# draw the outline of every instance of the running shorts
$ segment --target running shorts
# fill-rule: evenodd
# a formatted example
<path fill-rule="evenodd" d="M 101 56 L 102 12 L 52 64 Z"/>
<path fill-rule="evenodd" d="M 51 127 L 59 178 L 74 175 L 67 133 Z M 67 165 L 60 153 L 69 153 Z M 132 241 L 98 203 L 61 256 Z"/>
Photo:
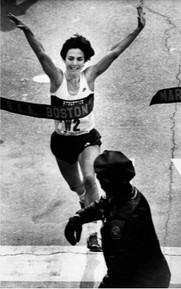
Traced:
<path fill-rule="evenodd" d="M 78 159 L 79 155 L 86 147 L 90 146 L 99 145 L 99 147 L 102 143 L 100 139 L 101 139 L 101 135 L 99 133 L 96 129 L 93 129 L 88 133 L 77 136 L 65 136 L 58 134 L 54 131 L 51 136 L 50 145 L 51 150 L 55 157 L 70 164 L 74 164 Z"/>

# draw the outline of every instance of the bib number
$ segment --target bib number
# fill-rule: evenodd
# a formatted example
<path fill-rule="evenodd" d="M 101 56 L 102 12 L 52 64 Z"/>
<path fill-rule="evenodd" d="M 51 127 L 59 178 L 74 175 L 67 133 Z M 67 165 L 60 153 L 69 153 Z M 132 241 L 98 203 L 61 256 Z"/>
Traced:
<path fill-rule="evenodd" d="M 65 129 L 68 131 L 80 131 L 80 129 L 78 127 L 80 123 L 80 120 L 78 119 L 75 119 L 71 120 L 67 120 L 63 121 L 65 122 Z"/>

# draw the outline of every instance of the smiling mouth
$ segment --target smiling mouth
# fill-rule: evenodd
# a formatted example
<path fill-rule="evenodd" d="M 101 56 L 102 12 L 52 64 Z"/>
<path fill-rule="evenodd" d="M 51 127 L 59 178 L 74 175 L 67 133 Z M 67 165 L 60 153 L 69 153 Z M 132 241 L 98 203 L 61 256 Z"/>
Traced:
<path fill-rule="evenodd" d="M 80 68 L 78 67 L 71 67 L 72 70 L 78 70 Z"/>

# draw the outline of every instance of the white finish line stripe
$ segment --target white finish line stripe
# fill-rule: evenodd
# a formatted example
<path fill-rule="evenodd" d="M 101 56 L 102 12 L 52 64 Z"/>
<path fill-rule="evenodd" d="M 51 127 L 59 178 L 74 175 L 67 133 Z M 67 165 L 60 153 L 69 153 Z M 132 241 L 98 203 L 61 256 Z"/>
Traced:
<path fill-rule="evenodd" d="M 30 246 L 2 246 L 0 249 L 1 277 L 1 281 L 8 281 L 15 282 L 20 281 L 26 282 L 30 281 L 37 282 L 44 282 L 48 281 L 53 282 L 78 282 L 83 281 L 87 282 L 96 281 L 100 281 L 106 270 L 103 258 L 102 253 L 94 254 L 96 253 L 90 253 L 86 247 L 78 246 L 74 247 L 68 246 Z"/>
<path fill-rule="evenodd" d="M 101 281 L 106 271 L 106 267 L 102 253 L 92 253 L 84 246 L 7 246 L 0 246 L 0 281 L 7 282 L 64 282 L 68 283 L 75 282 L 78 284 L 81 282 L 92 282 L 96 283 Z M 162 247 L 162 250 L 168 262 L 172 274 L 171 283 L 173 285 L 181 284 L 181 247 Z"/>
<path fill-rule="evenodd" d="M 181 159 L 172 159 L 172 161 L 174 164 L 179 174 L 181 175 Z"/>

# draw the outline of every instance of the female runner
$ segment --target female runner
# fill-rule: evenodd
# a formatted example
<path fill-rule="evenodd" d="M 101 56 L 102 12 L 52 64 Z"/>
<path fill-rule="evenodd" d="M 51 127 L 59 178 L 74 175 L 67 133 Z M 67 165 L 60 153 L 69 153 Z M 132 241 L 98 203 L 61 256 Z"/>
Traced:
<path fill-rule="evenodd" d="M 93 108 L 94 96 L 94 84 L 97 77 L 106 71 L 109 67 L 134 40 L 145 26 L 145 19 L 142 7 L 138 5 L 137 9 L 138 17 L 138 27 L 124 39 L 115 44 L 97 63 L 84 69 L 84 64 L 94 55 L 94 51 L 89 41 L 83 36 L 76 34 L 64 43 L 62 48 L 60 54 L 65 64 L 65 72 L 61 69 L 55 66 L 52 60 L 47 54 L 41 44 L 27 25 L 26 25 L 11 13 L 7 15 L 16 25 L 19 29 L 23 30 L 29 44 L 36 55 L 44 71 L 48 76 L 50 80 L 50 86 L 51 104 L 60 107 L 63 114 L 63 119 L 55 120 L 55 130 L 51 136 L 51 150 L 55 157 L 59 168 L 62 175 L 68 184 L 71 190 L 76 192 L 79 197 L 79 200 L 82 207 L 86 207 L 92 202 L 99 199 L 99 195 L 94 172 L 93 164 L 96 157 L 100 154 L 101 138 L 99 132 L 95 129 Z M 88 248 L 93 251 L 100 251 L 101 249 L 97 239 L 97 233 L 94 227 L 90 230 L 87 242 Z"/>

